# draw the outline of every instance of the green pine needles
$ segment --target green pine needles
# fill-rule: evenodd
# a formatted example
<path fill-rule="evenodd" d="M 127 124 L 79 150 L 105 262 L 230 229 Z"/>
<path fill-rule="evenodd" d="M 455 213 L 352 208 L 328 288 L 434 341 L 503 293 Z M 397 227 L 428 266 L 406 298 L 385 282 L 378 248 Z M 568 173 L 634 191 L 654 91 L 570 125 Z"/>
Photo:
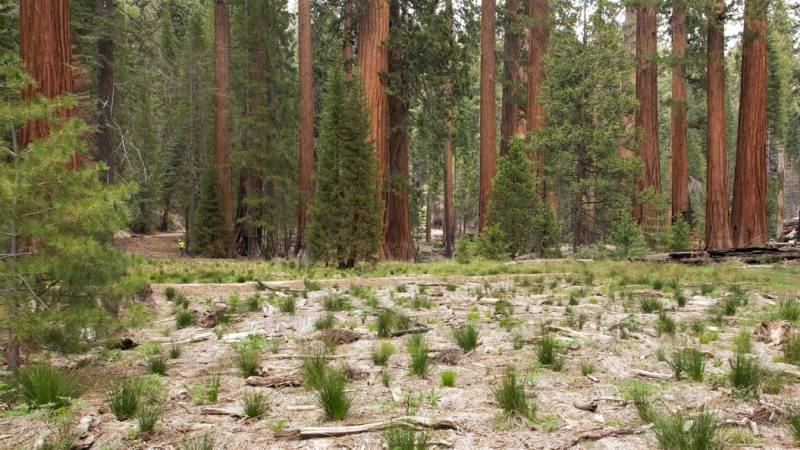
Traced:
<path fill-rule="evenodd" d="M 369 136 L 369 119 L 360 74 L 354 74 L 354 82 L 346 82 L 341 64 L 334 64 L 335 68 L 329 75 L 323 100 L 323 114 L 319 143 L 319 163 L 315 176 L 318 186 L 311 209 L 308 240 L 312 257 L 327 264 L 336 264 L 341 268 L 353 268 L 356 262 L 372 259 L 379 252 L 383 209 L 379 194 L 377 162 Z"/>
<path fill-rule="evenodd" d="M 229 249 L 227 225 L 223 210 L 223 204 L 213 160 L 210 156 L 209 161 L 204 169 L 201 177 L 194 230 L 190 233 L 189 241 L 192 251 L 204 256 L 219 258 L 227 257 Z"/>

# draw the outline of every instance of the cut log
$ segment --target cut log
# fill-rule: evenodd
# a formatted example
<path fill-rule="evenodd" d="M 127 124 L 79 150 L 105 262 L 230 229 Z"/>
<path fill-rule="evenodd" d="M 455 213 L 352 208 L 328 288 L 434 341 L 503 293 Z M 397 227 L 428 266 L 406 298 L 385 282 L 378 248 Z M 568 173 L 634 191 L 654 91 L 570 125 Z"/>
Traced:
<path fill-rule="evenodd" d="M 651 378 L 668 381 L 674 379 L 673 375 L 669 374 L 665 374 L 635 369 L 632 371 L 633 375 Z"/>
<path fill-rule="evenodd" d="M 279 440 L 299 440 L 317 438 L 343 436 L 368 432 L 379 431 L 396 424 L 401 424 L 416 427 L 424 427 L 438 429 L 449 429 L 460 431 L 460 427 L 452 420 L 448 419 L 436 419 L 427 417 L 415 416 L 404 416 L 398 418 L 358 425 L 335 427 L 309 427 L 294 429 L 281 430 L 274 433 L 274 437 Z"/>

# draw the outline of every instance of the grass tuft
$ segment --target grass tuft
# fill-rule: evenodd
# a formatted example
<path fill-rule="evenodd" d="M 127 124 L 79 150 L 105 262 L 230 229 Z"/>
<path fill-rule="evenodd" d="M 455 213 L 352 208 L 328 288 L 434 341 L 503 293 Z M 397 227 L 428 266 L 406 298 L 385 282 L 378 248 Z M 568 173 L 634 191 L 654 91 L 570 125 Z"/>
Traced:
<path fill-rule="evenodd" d="M 778 314 L 780 319 L 795 322 L 800 318 L 800 304 L 791 299 L 783 299 L 785 300 L 780 300 L 779 305 Z"/>
<path fill-rule="evenodd" d="M 787 425 L 793 436 L 796 444 L 800 445 L 800 406 L 795 405 L 793 406 L 789 406 L 787 409 L 786 419 Z"/>
<path fill-rule="evenodd" d="M 243 412 L 248 418 L 258 418 L 264 415 L 269 410 L 269 402 L 267 398 L 263 393 L 256 391 L 249 391 L 242 396 L 241 404 Z"/>
<path fill-rule="evenodd" d="M 166 372 L 168 367 L 167 362 L 168 357 L 161 355 L 157 355 L 147 359 L 146 362 L 148 369 L 151 374 L 159 375 L 163 376 Z"/>
<path fill-rule="evenodd" d="M 392 425 L 383 432 L 383 436 L 388 450 L 424 450 L 428 448 L 428 433 L 425 429 L 418 431 L 412 427 L 405 425 Z"/>
<path fill-rule="evenodd" d="M 303 357 L 303 362 L 301 368 L 301 373 L 305 386 L 311 389 L 316 389 L 321 386 L 325 379 L 328 371 L 328 365 L 330 358 L 327 348 L 322 347 L 309 350 Z"/>
<path fill-rule="evenodd" d="M 736 353 L 746 354 L 752 352 L 752 344 L 749 331 L 743 327 L 738 333 L 734 336 L 733 341 L 735 348 Z"/>
<path fill-rule="evenodd" d="M 48 365 L 35 364 L 22 368 L 19 372 L 17 389 L 27 403 L 35 408 L 49 406 L 55 409 L 67 407 L 71 403 L 71 399 L 80 397 L 80 390 L 78 385 L 69 373 Z"/>
<path fill-rule="evenodd" d="M 323 298 L 323 306 L 325 310 L 330 312 L 343 311 L 351 308 L 349 301 L 344 297 L 340 295 L 335 294 L 331 294 Z"/>
<path fill-rule="evenodd" d="M 763 371 L 760 363 L 757 358 L 748 356 L 742 353 L 737 353 L 731 363 L 731 371 L 729 377 L 730 384 L 732 389 L 741 396 L 745 396 L 756 395 L 761 387 Z"/>
<path fill-rule="evenodd" d="M 702 382 L 705 368 L 705 357 L 703 353 L 697 349 L 688 347 L 679 349 L 672 349 L 666 357 L 666 363 L 670 366 L 676 377 L 679 380 L 688 378 L 696 382 Z"/>
<path fill-rule="evenodd" d="M 329 419 L 336 420 L 342 420 L 347 414 L 352 405 L 353 400 L 352 395 L 345 390 L 345 375 L 338 371 L 331 370 L 325 373 L 316 388 L 316 394 L 318 405 L 322 408 Z"/>
<path fill-rule="evenodd" d="M 547 367 L 554 371 L 560 372 L 564 365 L 564 360 L 563 351 L 559 342 L 559 341 L 549 334 L 545 334 L 535 346 L 536 353 L 538 362 L 543 366 Z"/>
<path fill-rule="evenodd" d="M 440 375 L 441 377 L 441 383 L 443 387 L 454 387 L 457 376 L 457 372 L 453 369 L 447 369 L 442 371 Z"/>
<path fill-rule="evenodd" d="M 653 313 L 657 311 L 662 311 L 664 308 L 663 302 L 659 299 L 654 297 L 645 297 L 640 299 L 639 303 L 641 308 L 643 312 L 648 314 Z"/>
<path fill-rule="evenodd" d="M 105 394 L 105 402 L 118 421 L 124 421 L 134 417 L 138 409 L 143 391 L 144 385 L 141 379 L 135 378 L 126 378 L 115 384 L 108 387 Z"/>
<path fill-rule="evenodd" d="M 674 335 L 677 329 L 677 322 L 663 311 L 661 311 L 658 319 L 656 323 L 656 330 L 659 336 L 663 334 L 667 334 Z"/>
<path fill-rule="evenodd" d="M 453 328 L 452 335 L 457 345 L 464 351 L 470 351 L 474 349 L 478 346 L 479 331 L 470 323 L 458 328 Z"/>
<path fill-rule="evenodd" d="M 282 300 L 279 304 L 279 308 L 280 312 L 284 313 L 293 314 L 295 313 L 296 303 L 296 298 L 293 296 L 288 296 Z"/>
<path fill-rule="evenodd" d="M 177 344 L 173 344 L 170 348 L 168 353 L 170 358 L 173 359 L 177 359 L 181 356 L 182 352 L 182 348 L 181 346 Z"/>
<path fill-rule="evenodd" d="M 328 313 L 316 319 L 314 323 L 314 328 L 317 330 L 324 330 L 333 328 L 335 322 L 335 318 L 332 313 Z"/>
<path fill-rule="evenodd" d="M 537 405 L 533 394 L 526 389 L 523 382 L 517 375 L 516 370 L 512 367 L 507 367 L 504 375 L 499 387 L 493 387 L 492 392 L 494 399 L 499 403 L 506 414 L 511 417 L 518 417 L 527 420 L 533 420 L 537 411 Z"/>
<path fill-rule="evenodd" d="M 221 383 L 221 375 L 217 372 L 212 372 L 205 380 L 204 384 L 205 396 L 207 400 L 211 403 L 215 403 L 217 401 Z"/>
<path fill-rule="evenodd" d="M 261 350 L 265 344 L 264 339 L 260 336 L 254 335 L 250 335 L 240 342 L 232 344 L 235 355 L 235 361 L 242 374 L 243 377 L 248 377 L 256 375 L 260 368 L 260 357 Z"/>
<path fill-rule="evenodd" d="M 582 375 L 586 376 L 591 374 L 595 372 L 595 365 L 593 362 L 586 360 L 581 360 L 580 362 L 580 366 Z"/>
<path fill-rule="evenodd" d="M 180 450 L 214 450 L 216 446 L 216 438 L 214 434 L 210 433 L 204 433 L 204 434 L 181 440 Z"/>
<path fill-rule="evenodd" d="M 800 336 L 795 336 L 784 343 L 782 351 L 783 351 L 784 357 L 785 362 L 797 365 L 800 361 Z"/>
<path fill-rule="evenodd" d="M 430 370 L 430 363 L 428 346 L 424 339 L 420 339 L 417 344 L 412 347 L 410 344 L 409 352 L 411 357 L 410 374 L 425 377 Z M 418 337 L 422 335 L 414 335 Z"/>
<path fill-rule="evenodd" d="M 172 302 L 175 298 L 177 294 L 177 292 L 175 288 L 170 286 L 171 287 L 167 287 L 164 291 L 164 294 L 168 301 Z"/>
<path fill-rule="evenodd" d="M 661 415 L 655 419 L 653 428 L 660 450 L 721 450 L 726 447 L 718 435 L 720 429 L 719 422 L 713 413 L 702 411 L 687 418 L 682 412 Z"/>
<path fill-rule="evenodd" d="M 394 354 L 396 350 L 394 346 L 389 342 L 381 342 L 371 353 L 373 364 L 380 366 L 386 366 L 390 357 Z"/>
<path fill-rule="evenodd" d="M 149 401 L 145 401 L 140 404 L 137 410 L 136 415 L 139 431 L 143 433 L 147 433 L 153 430 L 162 412 L 165 405 L 165 401 L 160 399 L 149 399 Z"/>
<path fill-rule="evenodd" d="M 184 311 L 177 312 L 176 317 L 176 328 L 181 329 L 193 325 L 196 321 L 196 317 L 194 313 L 189 311 Z"/>

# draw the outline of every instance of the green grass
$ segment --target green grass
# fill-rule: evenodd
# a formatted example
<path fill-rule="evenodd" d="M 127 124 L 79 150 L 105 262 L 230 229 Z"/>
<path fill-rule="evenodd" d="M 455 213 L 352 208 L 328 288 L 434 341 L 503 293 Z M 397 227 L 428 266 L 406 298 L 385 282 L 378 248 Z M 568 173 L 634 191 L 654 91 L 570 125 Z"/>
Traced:
<path fill-rule="evenodd" d="M 785 361 L 788 363 L 797 365 L 800 361 L 800 336 L 794 336 L 785 342 L 782 349 Z"/>
<path fill-rule="evenodd" d="M 170 286 L 171 287 L 167 287 L 164 291 L 164 294 L 168 301 L 172 302 L 175 298 L 177 294 L 177 292 L 175 288 Z"/>
<path fill-rule="evenodd" d="M 179 311 L 176 315 L 176 329 L 181 329 L 193 325 L 196 321 L 196 317 L 194 313 L 189 311 Z"/>
<path fill-rule="evenodd" d="M 510 417 L 517 417 L 529 421 L 534 419 L 537 411 L 537 405 L 535 401 L 535 396 L 527 390 L 522 379 L 517 376 L 516 370 L 512 367 L 507 367 L 499 386 L 492 387 L 492 394 L 494 398 L 500 405 L 506 415 Z"/>
<path fill-rule="evenodd" d="M 142 402 L 137 409 L 136 416 L 139 431 L 143 433 L 147 433 L 153 430 L 165 406 L 165 402 L 160 399 L 149 399 L 151 400 Z"/>
<path fill-rule="evenodd" d="M 733 316 L 736 314 L 738 306 L 741 306 L 741 297 L 733 295 L 726 297 L 722 300 L 722 309 L 725 315 L 729 316 Z"/>
<path fill-rule="evenodd" d="M 187 439 L 181 439 L 180 450 L 214 450 L 216 446 L 216 438 L 214 434 L 210 433 L 204 433 L 204 434 L 195 436 Z"/>
<path fill-rule="evenodd" d="M 655 412 L 653 406 L 653 396 L 655 389 L 653 386 L 647 383 L 637 381 L 630 384 L 626 394 L 633 403 L 639 417 L 645 423 L 652 423 L 655 418 Z"/>
<path fill-rule="evenodd" d="M 722 450 L 727 447 L 719 435 L 720 428 L 719 421 L 713 413 L 705 411 L 687 416 L 680 411 L 673 414 L 660 414 L 654 422 L 653 432 L 661 450 Z"/>
<path fill-rule="evenodd" d="M 167 361 L 168 357 L 161 355 L 151 357 L 146 360 L 146 364 L 150 373 L 163 376 L 166 372 L 168 367 Z"/>
<path fill-rule="evenodd" d="M 675 320 L 663 311 L 661 311 L 658 319 L 656 323 L 656 330 L 659 336 L 665 334 L 674 335 L 677 329 L 677 324 Z"/>
<path fill-rule="evenodd" d="M 234 352 L 234 360 L 243 377 L 248 377 L 256 375 L 260 369 L 261 350 L 266 345 L 262 337 L 257 335 L 250 335 L 240 342 L 232 344 Z"/>
<path fill-rule="evenodd" d="M 392 310 L 386 309 L 379 313 L 376 319 L 376 324 L 378 336 L 382 338 L 390 337 L 395 319 L 395 315 Z"/>
<path fill-rule="evenodd" d="M 221 375 L 217 372 L 213 372 L 206 377 L 204 384 L 205 396 L 209 403 L 216 403 L 218 396 L 221 384 Z"/>
<path fill-rule="evenodd" d="M 323 409 L 327 418 L 334 420 L 343 420 L 349 411 L 353 402 L 353 398 L 351 394 L 345 390 L 345 375 L 338 371 L 331 370 L 326 372 L 316 388 L 316 397 L 318 405 Z"/>
<path fill-rule="evenodd" d="M 719 333 L 714 331 L 706 331 L 706 332 L 702 334 L 699 338 L 699 342 L 702 344 L 707 344 L 711 342 L 715 341 L 719 339 Z"/>
<path fill-rule="evenodd" d="M 293 296 L 287 296 L 278 304 L 280 312 L 284 313 L 293 314 L 295 313 L 296 303 L 296 298 Z"/>
<path fill-rule="evenodd" d="M 262 301 L 262 299 L 259 294 L 255 294 L 248 297 L 245 302 L 247 307 L 248 311 L 256 311 L 260 309 Z"/>
<path fill-rule="evenodd" d="M 244 394 L 241 401 L 242 412 L 249 418 L 258 418 L 264 415 L 269 410 L 269 402 L 266 396 L 262 393 L 258 391 L 249 391 Z"/>
<path fill-rule="evenodd" d="M 780 319 L 795 322 L 800 318 L 800 303 L 797 302 L 791 299 L 784 299 L 779 302 L 778 316 L 779 314 Z"/>
<path fill-rule="evenodd" d="M 664 308 L 663 302 L 659 299 L 654 297 L 642 297 L 639 302 L 641 308 L 643 312 L 648 314 L 653 313 L 657 311 L 662 311 Z"/>
<path fill-rule="evenodd" d="M 441 383 L 443 387 L 454 387 L 456 380 L 457 376 L 457 372 L 453 369 L 444 369 L 440 375 L 441 379 Z"/>
<path fill-rule="evenodd" d="M 412 427 L 405 425 L 392 425 L 383 432 L 383 438 L 388 450 L 426 450 L 428 447 L 428 432 L 424 429 L 417 431 Z"/>
<path fill-rule="evenodd" d="M 752 343 L 749 330 L 743 328 L 734 336 L 733 341 L 735 348 L 736 353 L 745 354 L 752 352 Z"/>
<path fill-rule="evenodd" d="M 549 334 L 545 334 L 535 345 L 535 350 L 538 362 L 543 366 L 547 367 L 554 371 L 560 372 L 564 365 L 564 359 L 563 350 L 558 340 Z"/>
<path fill-rule="evenodd" d="M 672 370 L 678 380 L 685 379 L 689 379 L 696 382 L 702 382 L 705 368 L 705 357 L 703 353 L 695 348 L 682 348 L 680 349 L 673 349 L 669 351 L 666 357 L 666 361 Z"/>
<path fill-rule="evenodd" d="M 448 283 L 446 286 L 446 290 L 450 292 L 455 292 L 457 288 L 458 287 L 454 284 L 452 284 Z"/>
<path fill-rule="evenodd" d="M 467 324 L 457 328 L 453 328 L 452 333 L 453 338 L 458 346 L 465 351 L 470 351 L 474 349 L 478 346 L 479 332 L 472 323 Z"/>
<path fill-rule="evenodd" d="M 410 354 L 411 359 L 410 370 L 410 374 L 422 377 L 426 377 L 431 368 L 430 366 L 429 351 L 427 343 L 423 340 Z"/>
<path fill-rule="evenodd" d="M 792 434 L 793 437 L 796 444 L 800 445 L 800 407 L 796 405 L 791 406 L 787 407 L 787 413 L 785 418 L 787 427 Z"/>
<path fill-rule="evenodd" d="M 326 377 L 327 372 L 329 371 L 328 366 L 330 359 L 327 348 L 319 347 L 307 351 L 304 355 L 301 369 L 301 373 L 305 386 L 310 389 L 316 389 L 322 384 Z"/>
<path fill-rule="evenodd" d="M 344 297 L 340 295 L 334 294 L 324 296 L 323 301 L 323 306 L 326 311 L 333 312 L 342 311 L 346 310 L 351 309 L 352 306 L 348 300 Z"/>
<path fill-rule="evenodd" d="M 318 291 L 322 290 L 324 287 L 323 283 L 315 282 L 307 278 L 304 278 L 303 281 L 304 286 L 304 290 L 309 292 Z"/>
<path fill-rule="evenodd" d="M 403 293 L 407 292 L 408 288 L 406 284 L 401 284 L 403 283 L 396 285 L 396 287 L 395 289 L 397 293 Z"/>
<path fill-rule="evenodd" d="M 140 345 L 137 349 L 137 353 L 145 357 L 147 357 L 161 354 L 163 350 L 161 343 L 156 341 L 148 341 Z"/>
<path fill-rule="evenodd" d="M 406 348 L 408 353 L 411 354 L 417 351 L 417 349 L 425 343 L 425 337 L 421 334 L 411 334 L 406 341 Z"/>
<path fill-rule="evenodd" d="M 758 359 L 738 352 L 732 361 L 731 370 L 729 376 L 730 387 L 740 396 L 744 397 L 757 395 L 762 384 L 763 369 Z"/>
<path fill-rule="evenodd" d="M 586 360 L 581 360 L 580 362 L 580 366 L 582 375 L 586 376 L 594 373 L 595 371 L 595 365 L 593 362 Z"/>
<path fill-rule="evenodd" d="M 170 358 L 173 359 L 177 359 L 181 356 L 182 352 L 182 348 L 180 345 L 174 344 L 170 347 L 170 348 L 168 353 Z"/>
<path fill-rule="evenodd" d="M 715 287 L 713 284 L 705 283 L 700 286 L 700 291 L 702 295 L 707 295 L 715 291 Z"/>
<path fill-rule="evenodd" d="M 143 381 L 138 378 L 126 378 L 109 386 L 106 391 L 105 396 L 105 402 L 118 421 L 124 421 L 134 417 L 138 409 L 144 387 Z"/>
<path fill-rule="evenodd" d="M 389 342 L 381 342 L 378 346 L 374 348 L 371 354 L 372 360 L 375 365 L 382 366 L 386 366 L 390 357 L 394 354 L 396 350 L 394 346 Z"/>
<path fill-rule="evenodd" d="M 676 288 L 675 291 L 675 298 L 678 305 L 681 308 L 686 306 L 688 300 L 680 288 Z"/>
<path fill-rule="evenodd" d="M 315 320 L 313 327 L 317 330 L 321 330 L 330 329 L 334 327 L 335 321 L 335 316 L 331 313 L 326 313 L 325 315 L 321 316 Z"/>

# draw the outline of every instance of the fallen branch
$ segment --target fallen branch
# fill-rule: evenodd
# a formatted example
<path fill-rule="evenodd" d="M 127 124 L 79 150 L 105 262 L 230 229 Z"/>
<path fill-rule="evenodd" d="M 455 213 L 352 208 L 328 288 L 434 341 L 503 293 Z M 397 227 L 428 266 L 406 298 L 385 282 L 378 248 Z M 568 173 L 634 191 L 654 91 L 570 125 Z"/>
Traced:
<path fill-rule="evenodd" d="M 415 416 L 406 416 L 398 418 L 358 425 L 335 427 L 309 427 L 294 429 L 281 430 L 274 433 L 275 438 L 281 440 L 298 440 L 315 438 L 344 436 L 349 435 L 382 430 L 390 426 L 397 424 L 403 424 L 418 427 L 425 427 L 437 429 L 451 429 L 460 431 L 460 427 L 453 421 L 448 419 L 435 419 L 427 417 Z"/>
<path fill-rule="evenodd" d="M 569 442 L 556 449 L 558 450 L 566 450 L 586 441 L 597 441 L 609 437 L 622 436 L 627 435 L 642 434 L 646 429 L 642 427 L 637 428 L 615 428 L 604 430 L 597 432 L 590 432 L 581 435 Z"/>
<path fill-rule="evenodd" d="M 283 387 L 293 387 L 302 386 L 303 382 L 301 377 L 295 374 L 288 374 L 286 375 L 277 375 L 269 377 L 250 376 L 245 380 L 245 384 L 249 386 L 266 387 L 274 388 Z"/>
<path fill-rule="evenodd" d="M 668 381 L 673 380 L 673 375 L 646 371 L 642 370 L 635 369 L 631 372 L 635 375 L 651 378 Z"/>
<path fill-rule="evenodd" d="M 421 334 L 426 333 L 432 329 L 428 327 L 422 327 L 420 328 L 416 328 L 412 329 L 402 330 L 395 331 L 390 333 L 392 337 L 398 337 L 411 334 Z"/>
<path fill-rule="evenodd" d="M 239 418 L 245 415 L 240 411 L 219 408 L 207 407 L 208 408 L 203 408 L 200 412 L 201 415 L 219 415 L 230 416 Z"/>

